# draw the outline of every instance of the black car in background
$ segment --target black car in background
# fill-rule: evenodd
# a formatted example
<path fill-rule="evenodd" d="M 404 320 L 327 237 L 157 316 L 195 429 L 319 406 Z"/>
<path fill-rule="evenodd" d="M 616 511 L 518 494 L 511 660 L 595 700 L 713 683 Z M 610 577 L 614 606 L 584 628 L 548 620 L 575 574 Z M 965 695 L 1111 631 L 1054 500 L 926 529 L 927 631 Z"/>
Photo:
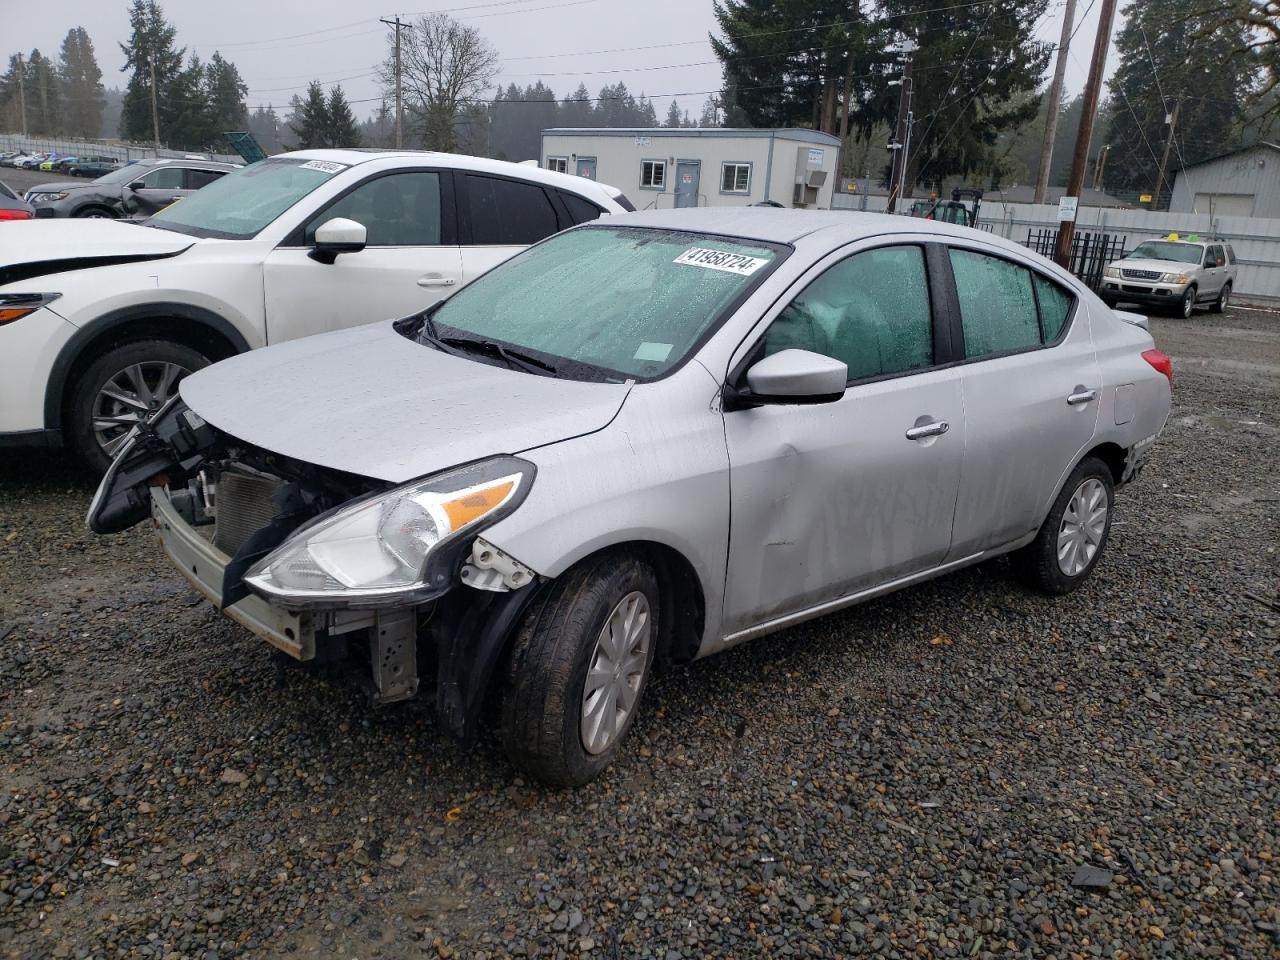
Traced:
<path fill-rule="evenodd" d="M 70 164 L 65 168 L 65 172 L 72 176 L 93 179 L 103 176 L 122 167 L 123 161 L 107 157 L 92 157 L 85 159 L 80 159 Z"/>
<path fill-rule="evenodd" d="M 85 184 L 66 181 L 47 183 L 31 188 L 24 197 L 34 207 L 36 218 L 60 217 L 117 218 L 150 215 L 239 167 L 231 163 L 193 159 L 146 159 L 134 161 Z"/>

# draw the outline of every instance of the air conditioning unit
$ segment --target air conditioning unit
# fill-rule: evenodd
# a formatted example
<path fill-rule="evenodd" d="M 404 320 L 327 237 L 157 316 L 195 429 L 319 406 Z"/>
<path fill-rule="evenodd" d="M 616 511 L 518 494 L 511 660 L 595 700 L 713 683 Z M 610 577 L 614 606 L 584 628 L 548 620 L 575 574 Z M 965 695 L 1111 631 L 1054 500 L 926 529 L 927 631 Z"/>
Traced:
<path fill-rule="evenodd" d="M 802 146 L 797 148 L 795 180 L 793 194 L 793 205 L 799 207 L 817 204 L 819 189 L 826 183 L 827 171 L 820 169 L 826 152 L 822 149 Z"/>

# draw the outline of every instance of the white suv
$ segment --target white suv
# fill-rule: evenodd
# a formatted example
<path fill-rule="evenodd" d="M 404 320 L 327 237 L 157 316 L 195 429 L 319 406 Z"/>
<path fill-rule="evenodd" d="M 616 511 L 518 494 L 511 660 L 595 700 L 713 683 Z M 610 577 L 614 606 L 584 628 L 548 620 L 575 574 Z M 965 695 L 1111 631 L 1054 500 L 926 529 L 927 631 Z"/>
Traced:
<path fill-rule="evenodd" d="M 70 446 L 91 465 L 103 470 L 142 417 L 162 405 L 185 374 L 226 356 L 298 337 L 414 313 L 458 289 L 529 244 L 575 224 L 634 208 L 618 190 L 583 178 L 487 159 L 433 153 L 314 150 L 283 154 L 228 175 L 139 225 L 109 220 L 36 220 L 6 231 L 0 239 L 0 445 Z"/>

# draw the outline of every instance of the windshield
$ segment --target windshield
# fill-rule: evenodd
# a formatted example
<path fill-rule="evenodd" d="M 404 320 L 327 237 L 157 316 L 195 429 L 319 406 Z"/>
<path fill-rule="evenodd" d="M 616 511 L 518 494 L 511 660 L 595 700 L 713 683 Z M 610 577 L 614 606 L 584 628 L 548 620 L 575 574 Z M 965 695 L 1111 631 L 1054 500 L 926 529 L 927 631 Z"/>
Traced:
<path fill-rule="evenodd" d="M 1170 241 L 1148 241 L 1141 243 L 1128 257 L 1134 259 L 1141 258 L 1169 261 L 1191 264 L 1199 264 L 1203 256 L 1203 247 L 1199 245 Z"/>
<path fill-rule="evenodd" d="M 100 184 L 111 184 L 127 182 L 133 179 L 142 177 L 147 171 L 148 167 L 138 164 L 130 164 L 112 171 L 91 181 Z"/>
<path fill-rule="evenodd" d="M 485 275 L 445 302 L 432 317 L 441 337 L 459 332 L 479 340 L 490 340 L 539 355 L 561 370 L 560 359 L 591 367 L 606 377 L 649 379 L 676 368 L 735 301 L 769 273 L 782 251 L 778 246 L 668 230 L 601 226 L 571 230 L 533 247 Z"/>
<path fill-rule="evenodd" d="M 145 222 L 149 225 L 195 236 L 234 239 L 250 239 L 299 200 L 336 174 L 347 168 L 345 164 L 327 161 L 295 158 L 278 158 L 259 162 L 228 174 L 164 209 Z"/>

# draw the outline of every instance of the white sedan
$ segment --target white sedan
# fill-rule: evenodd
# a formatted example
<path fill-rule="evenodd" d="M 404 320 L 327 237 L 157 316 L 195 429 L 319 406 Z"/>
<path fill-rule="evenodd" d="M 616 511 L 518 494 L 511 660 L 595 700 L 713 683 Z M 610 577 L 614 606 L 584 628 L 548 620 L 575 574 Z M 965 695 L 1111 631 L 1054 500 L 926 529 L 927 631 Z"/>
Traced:
<path fill-rule="evenodd" d="M 618 190 L 590 180 L 494 160 L 437 153 L 312 150 L 281 155 L 232 173 L 140 224 L 109 221 L 36 220 L 0 236 L 0 446 L 69 446 L 89 464 L 103 470 L 142 418 L 162 406 L 186 374 L 217 360 L 271 343 L 413 313 L 445 297 L 533 242 L 601 215 L 634 209 Z"/>

